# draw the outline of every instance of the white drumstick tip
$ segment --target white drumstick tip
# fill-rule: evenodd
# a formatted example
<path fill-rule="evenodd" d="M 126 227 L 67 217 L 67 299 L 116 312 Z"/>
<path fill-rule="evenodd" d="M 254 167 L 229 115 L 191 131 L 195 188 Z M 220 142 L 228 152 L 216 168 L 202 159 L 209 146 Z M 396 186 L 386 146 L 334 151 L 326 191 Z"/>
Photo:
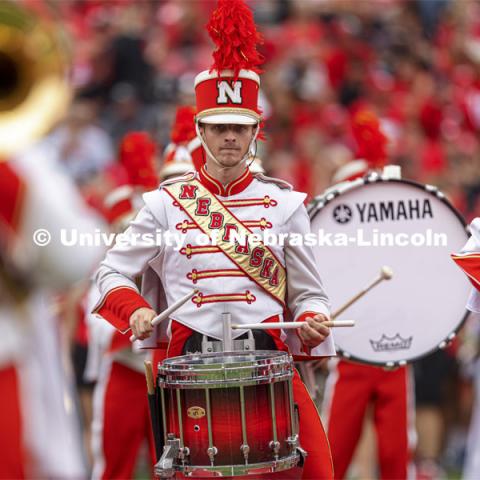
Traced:
<path fill-rule="evenodd" d="M 390 267 L 386 266 L 383 266 L 381 269 L 381 277 L 386 280 L 390 280 L 393 276 L 393 271 Z"/>

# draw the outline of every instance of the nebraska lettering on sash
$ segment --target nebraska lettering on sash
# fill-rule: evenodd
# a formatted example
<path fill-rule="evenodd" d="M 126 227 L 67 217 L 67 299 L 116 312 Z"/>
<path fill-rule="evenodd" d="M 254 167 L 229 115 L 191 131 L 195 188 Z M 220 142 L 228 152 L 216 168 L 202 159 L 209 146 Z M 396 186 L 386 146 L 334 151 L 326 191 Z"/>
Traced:
<path fill-rule="evenodd" d="M 246 255 L 250 255 L 250 251 L 248 239 L 246 237 L 243 244 L 242 244 L 238 241 L 235 242 L 235 252 L 239 254 Z"/>
<path fill-rule="evenodd" d="M 195 213 L 196 215 L 207 216 L 209 215 L 209 208 L 211 201 L 209 198 L 198 198 L 196 204 L 196 208 Z"/>
<path fill-rule="evenodd" d="M 186 184 L 182 184 L 181 187 L 180 198 L 183 199 L 194 199 L 196 198 L 196 194 L 197 188 L 195 185 Z"/>
<path fill-rule="evenodd" d="M 223 214 L 218 212 L 213 212 L 210 217 L 210 221 L 209 228 L 212 229 L 220 229 L 223 225 Z"/>
<path fill-rule="evenodd" d="M 192 189 L 185 189 L 183 184 L 177 183 L 165 186 L 164 189 L 178 204 L 203 233 L 214 239 L 216 245 L 237 267 L 281 304 L 285 307 L 286 279 L 286 272 L 284 267 L 268 247 L 256 239 L 254 244 L 249 245 L 249 238 L 253 232 L 246 227 L 217 197 L 206 189 L 196 178 L 188 182 Z M 191 192 L 196 196 L 192 197 L 186 194 Z M 243 241 L 237 241 L 240 237 Z"/>
<path fill-rule="evenodd" d="M 252 252 L 250 259 L 250 266 L 254 267 L 258 267 L 262 264 L 262 260 L 265 253 L 264 249 L 261 247 L 255 247 Z"/>
<path fill-rule="evenodd" d="M 238 232 L 238 228 L 237 226 L 233 224 L 227 223 L 226 225 L 225 223 L 224 234 L 222 240 L 226 241 L 230 241 L 231 237 L 231 232 L 233 231 Z"/>

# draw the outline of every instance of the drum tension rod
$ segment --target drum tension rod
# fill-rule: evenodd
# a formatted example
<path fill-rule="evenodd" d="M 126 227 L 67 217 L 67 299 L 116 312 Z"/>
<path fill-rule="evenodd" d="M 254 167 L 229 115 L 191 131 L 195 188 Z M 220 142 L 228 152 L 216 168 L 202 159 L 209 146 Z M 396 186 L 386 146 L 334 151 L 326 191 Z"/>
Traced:
<path fill-rule="evenodd" d="M 212 422 L 211 408 L 210 399 L 210 392 L 207 387 L 205 390 L 207 420 L 208 434 L 209 446 L 207 450 L 207 454 L 210 460 L 212 466 L 214 466 L 214 460 L 215 456 L 218 452 L 218 448 L 213 445 Z"/>
<path fill-rule="evenodd" d="M 278 441 L 277 430 L 276 410 L 275 399 L 275 394 L 274 390 L 275 384 L 270 382 L 269 387 L 269 391 L 271 411 L 272 425 L 273 440 L 269 443 L 269 447 L 273 450 L 275 460 L 279 460 L 280 442 Z"/>
<path fill-rule="evenodd" d="M 247 434 L 246 419 L 245 404 L 244 387 L 240 385 L 240 399 L 241 415 L 242 437 L 243 443 L 240 448 L 240 449 L 243 454 L 245 460 L 245 464 L 248 465 L 248 460 L 250 448 L 248 444 Z"/>

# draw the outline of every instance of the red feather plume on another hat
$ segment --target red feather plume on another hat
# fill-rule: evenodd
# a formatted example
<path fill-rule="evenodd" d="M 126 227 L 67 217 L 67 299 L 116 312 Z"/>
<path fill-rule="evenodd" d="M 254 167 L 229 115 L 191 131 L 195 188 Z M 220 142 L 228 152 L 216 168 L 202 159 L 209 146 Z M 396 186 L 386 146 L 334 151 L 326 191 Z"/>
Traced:
<path fill-rule="evenodd" d="M 262 73 L 259 67 L 263 62 L 264 58 L 257 50 L 257 44 L 263 43 L 263 38 L 256 28 L 251 9 L 241 0 L 219 0 L 216 9 L 213 13 L 206 27 L 217 48 L 213 54 L 214 62 L 210 71 L 233 70 L 235 81 L 241 69 L 251 70 L 257 73 Z"/>
<path fill-rule="evenodd" d="M 373 112 L 366 110 L 361 110 L 354 115 L 352 122 L 352 130 L 354 138 L 357 144 L 357 151 L 356 158 L 363 159 L 367 162 L 370 169 L 380 169 L 384 167 L 387 162 L 387 158 L 386 147 L 388 142 L 387 138 L 380 129 L 380 122 Z"/>
<path fill-rule="evenodd" d="M 175 118 L 174 123 L 171 134 L 171 141 L 175 144 L 181 144 L 189 141 L 196 137 L 196 131 L 195 126 L 194 119 L 196 112 L 195 108 L 192 106 L 182 106 L 177 109 Z"/>
<path fill-rule="evenodd" d="M 148 133 L 144 132 L 130 132 L 124 136 L 120 144 L 119 160 L 126 170 L 131 185 L 143 187 L 147 189 L 157 187 L 159 182 L 155 163 L 156 145 Z"/>
<path fill-rule="evenodd" d="M 163 179 L 173 175 L 177 176 L 193 169 L 194 165 L 197 170 L 204 164 L 201 144 L 197 137 L 194 118 L 197 110 L 191 106 L 180 106 L 177 109 L 171 133 L 171 142 L 166 148 L 163 155 L 163 165 L 159 175 Z"/>

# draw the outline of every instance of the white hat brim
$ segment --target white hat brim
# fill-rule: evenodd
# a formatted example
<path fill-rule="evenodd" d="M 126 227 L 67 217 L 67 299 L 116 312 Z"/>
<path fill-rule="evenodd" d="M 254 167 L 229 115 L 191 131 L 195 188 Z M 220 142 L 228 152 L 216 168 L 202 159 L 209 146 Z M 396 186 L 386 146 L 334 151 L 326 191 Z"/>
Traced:
<path fill-rule="evenodd" d="M 351 161 L 339 168 L 334 175 L 332 179 L 334 184 L 346 181 L 354 179 L 351 177 L 359 177 L 364 175 L 368 172 L 369 168 L 368 164 L 365 160 L 361 159 L 357 159 L 352 161 Z"/>
<path fill-rule="evenodd" d="M 207 115 L 199 119 L 199 123 L 214 124 L 233 124 L 250 125 L 254 125 L 258 124 L 258 119 L 251 116 L 233 113 L 224 113 L 222 114 L 217 114 Z"/>

